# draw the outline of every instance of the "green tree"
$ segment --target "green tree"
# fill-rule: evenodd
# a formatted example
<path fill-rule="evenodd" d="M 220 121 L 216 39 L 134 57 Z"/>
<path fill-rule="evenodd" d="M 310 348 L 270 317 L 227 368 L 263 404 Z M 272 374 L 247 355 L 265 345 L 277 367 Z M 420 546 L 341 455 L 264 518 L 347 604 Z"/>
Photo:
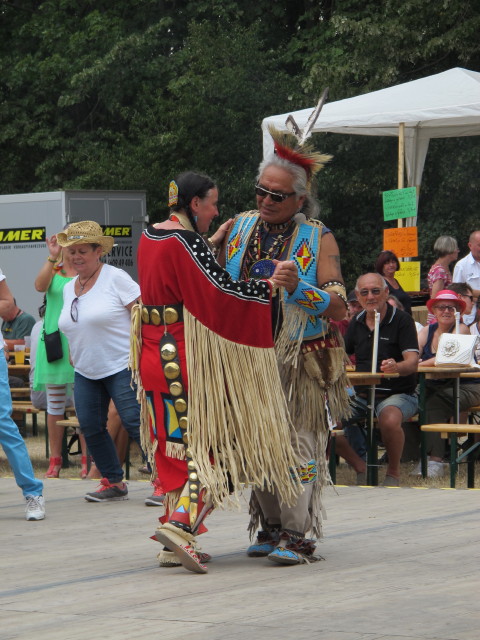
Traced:
<path fill-rule="evenodd" d="M 2 162 L 0 193 L 10 193 L 71 188 L 100 189 L 147 189 L 149 212 L 154 219 L 164 213 L 168 182 L 177 172 L 192 168 L 211 174 L 219 183 L 224 217 L 254 205 L 252 186 L 261 153 L 261 120 L 266 116 L 312 106 L 325 86 L 330 86 L 330 100 L 336 100 L 436 73 L 458 65 L 480 70 L 478 1 L 444 0 L 432 6 L 423 0 L 385 1 L 334 0 L 118 0 L 115 4 L 105 0 L 0 0 L 0 151 Z M 392 139 L 325 135 L 317 136 L 319 148 L 334 154 L 334 161 L 320 175 L 318 192 L 324 221 L 331 226 L 340 244 L 344 274 L 350 286 L 361 271 L 370 269 L 382 245 L 381 191 L 396 187 L 396 141 Z M 452 233 L 463 244 L 475 222 L 479 205 L 477 178 L 479 170 L 478 138 L 432 141 L 426 165 L 419 210 L 420 250 L 425 270 L 432 260 L 431 247 L 437 234 Z"/>

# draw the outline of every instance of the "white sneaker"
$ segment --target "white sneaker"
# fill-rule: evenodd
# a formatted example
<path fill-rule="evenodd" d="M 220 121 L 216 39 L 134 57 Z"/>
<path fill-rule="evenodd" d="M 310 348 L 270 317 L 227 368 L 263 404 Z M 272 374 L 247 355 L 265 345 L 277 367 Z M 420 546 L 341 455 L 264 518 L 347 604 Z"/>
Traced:
<path fill-rule="evenodd" d="M 447 466 L 445 463 L 437 461 L 429 460 L 427 470 L 427 476 L 430 478 L 436 478 L 441 477 L 445 475 Z"/>
<path fill-rule="evenodd" d="M 422 475 L 421 466 L 421 460 L 409 475 L 412 476 L 420 476 Z"/>
<path fill-rule="evenodd" d="M 26 507 L 26 521 L 34 521 L 43 520 L 45 517 L 45 500 L 43 496 L 36 496 L 30 495 L 26 497 L 27 504 Z"/>
<path fill-rule="evenodd" d="M 449 466 L 442 462 L 432 460 L 428 460 L 427 465 L 427 476 L 431 478 L 436 478 L 444 476 L 446 472 L 446 467 Z M 409 475 L 412 476 L 422 476 L 421 465 L 420 461 L 414 469 Z"/>

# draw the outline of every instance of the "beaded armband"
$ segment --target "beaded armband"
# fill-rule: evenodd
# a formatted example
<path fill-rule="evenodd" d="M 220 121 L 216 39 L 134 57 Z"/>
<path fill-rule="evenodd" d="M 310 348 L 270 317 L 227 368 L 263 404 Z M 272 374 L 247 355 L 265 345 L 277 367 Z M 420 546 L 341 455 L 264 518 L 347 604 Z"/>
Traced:
<path fill-rule="evenodd" d="M 326 291 L 330 293 L 334 293 L 338 295 L 347 306 L 346 288 L 344 284 L 339 281 L 328 281 L 321 286 L 320 289 Z"/>
<path fill-rule="evenodd" d="M 312 286 L 300 279 L 298 286 L 292 294 L 287 294 L 285 302 L 289 304 L 297 304 L 307 313 L 314 316 L 323 313 L 328 307 L 330 303 L 330 297 L 329 293 Z"/>

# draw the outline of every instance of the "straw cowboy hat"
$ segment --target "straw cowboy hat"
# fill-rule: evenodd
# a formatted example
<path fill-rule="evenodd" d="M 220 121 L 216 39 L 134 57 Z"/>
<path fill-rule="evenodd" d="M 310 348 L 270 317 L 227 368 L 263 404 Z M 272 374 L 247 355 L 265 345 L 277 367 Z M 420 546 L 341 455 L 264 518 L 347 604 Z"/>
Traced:
<path fill-rule="evenodd" d="M 100 225 L 96 222 L 92 221 L 83 221 L 70 224 L 66 230 L 57 234 L 57 241 L 60 246 L 67 247 L 78 244 L 98 244 L 103 248 L 102 255 L 106 255 L 111 251 L 114 244 L 114 238 L 110 236 L 105 236 Z"/>
<path fill-rule="evenodd" d="M 462 313 L 464 312 L 466 305 L 465 303 L 455 292 L 448 289 L 446 289 L 438 292 L 435 298 L 430 299 L 425 303 L 431 313 L 433 313 L 433 308 L 435 304 L 442 302 L 452 302 L 456 305 L 458 310 Z"/>

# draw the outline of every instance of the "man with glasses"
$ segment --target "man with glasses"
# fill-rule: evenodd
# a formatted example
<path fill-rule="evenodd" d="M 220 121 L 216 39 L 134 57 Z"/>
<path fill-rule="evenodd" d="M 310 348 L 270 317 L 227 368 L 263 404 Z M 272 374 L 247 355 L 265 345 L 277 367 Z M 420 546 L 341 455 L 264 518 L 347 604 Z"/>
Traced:
<path fill-rule="evenodd" d="M 400 374 L 398 378 L 387 378 L 376 388 L 375 407 L 382 440 L 387 452 L 388 460 L 384 486 L 399 486 L 400 474 L 400 463 L 405 439 L 402 423 L 417 413 L 418 404 L 415 389 L 419 351 L 417 333 L 413 318 L 407 313 L 388 304 L 389 289 L 383 277 L 377 273 L 368 273 L 359 277 L 356 287 L 357 296 L 363 310 L 352 319 L 345 337 L 345 347 L 348 354 L 356 354 L 356 371 L 371 372 L 374 343 L 375 312 L 379 312 L 378 351 L 376 367 L 377 372 Z M 366 418 L 368 410 L 367 404 L 368 390 L 363 387 L 356 387 L 356 397 L 353 404 L 354 412 L 349 424 Z"/>
<path fill-rule="evenodd" d="M 456 263 L 453 274 L 453 283 L 467 283 L 472 289 L 474 297 L 480 296 L 480 230 L 475 230 L 470 235 L 468 245 L 470 253 Z M 468 326 L 475 321 L 476 308 L 468 314 L 464 314 L 464 321 Z"/>
<path fill-rule="evenodd" d="M 290 295 L 282 286 L 274 299 L 272 320 L 281 378 L 292 422 L 292 441 L 298 461 L 296 471 L 304 490 L 294 506 L 288 506 L 281 503 L 276 492 L 257 489 L 252 493 L 250 531 L 254 533 L 261 524 L 256 541 L 246 551 L 249 557 L 266 557 L 277 564 L 300 564 L 320 559 L 315 553 L 315 540 L 305 537 L 310 531 L 316 537 L 321 535 L 321 489 L 329 481 L 325 454 L 330 426 L 348 412 L 347 380 L 345 374 L 344 351 L 326 319 L 343 320 L 346 312 L 346 294 L 341 273 L 338 247 L 332 232 L 315 218 L 320 207 L 311 194 L 312 179 L 330 157 L 321 155 L 289 140 L 279 140 L 275 131 L 271 131 L 276 151 L 260 165 L 255 191 L 258 209 L 240 214 L 234 220 L 223 258 L 227 270 L 234 279 L 264 278 L 271 276 L 278 261 L 285 261 L 285 269 L 291 267 L 294 289 Z"/>

